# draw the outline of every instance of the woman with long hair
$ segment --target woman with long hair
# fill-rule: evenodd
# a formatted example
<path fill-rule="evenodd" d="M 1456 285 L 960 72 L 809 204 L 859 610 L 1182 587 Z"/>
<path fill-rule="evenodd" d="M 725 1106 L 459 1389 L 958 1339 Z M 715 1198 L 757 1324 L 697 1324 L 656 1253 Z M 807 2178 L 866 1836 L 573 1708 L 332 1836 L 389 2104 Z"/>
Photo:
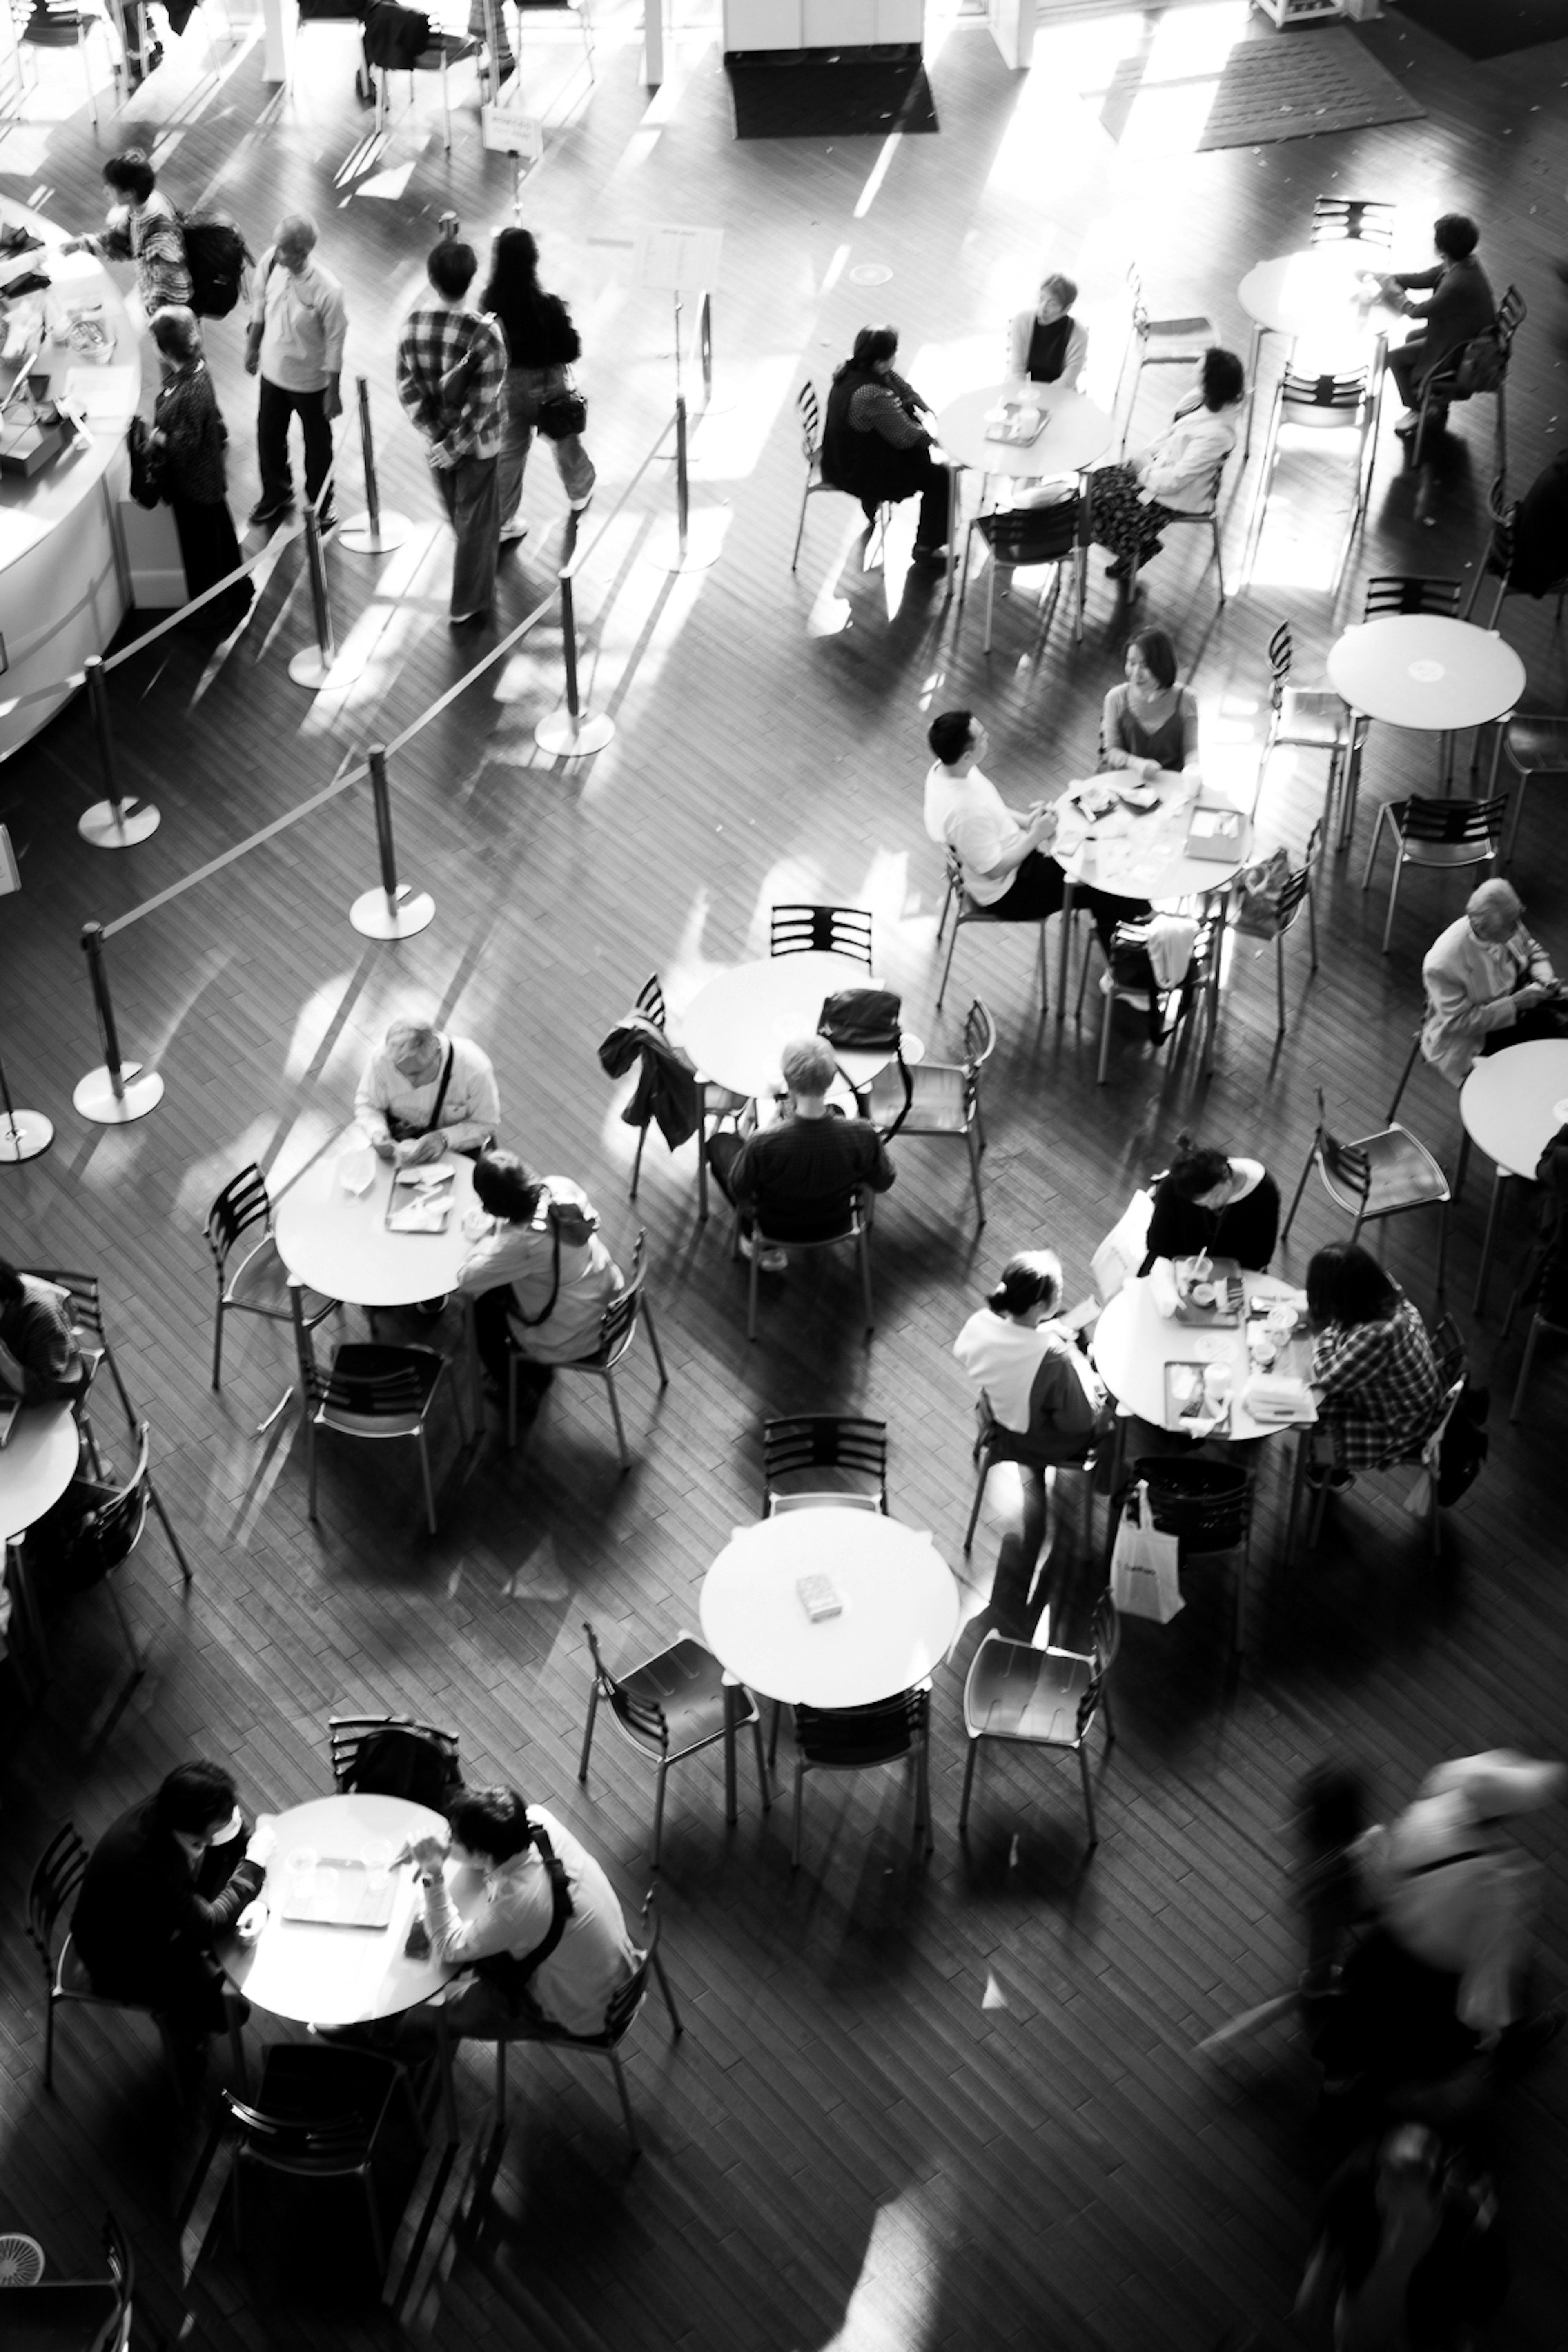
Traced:
<path fill-rule="evenodd" d="M 1198 707 L 1192 688 L 1181 681 L 1173 641 L 1163 628 L 1152 627 L 1134 632 L 1125 647 L 1123 681 L 1108 691 L 1103 704 L 1099 761 L 1101 770 L 1124 770 L 1151 783 L 1162 773 L 1174 772 L 1198 782 Z"/>
<path fill-rule="evenodd" d="M 1319 1416 L 1313 1440 L 1315 1461 L 1308 1475 L 1314 1483 L 1348 1486 L 1354 1470 L 1384 1467 L 1415 1458 L 1441 1416 L 1444 1392 L 1431 1343 L 1419 1312 L 1374 1257 L 1357 1243 L 1342 1242 L 1320 1249 L 1308 1264 L 1305 1287 L 1314 1345 L 1310 1383 Z"/>
<path fill-rule="evenodd" d="M 174 514 L 189 596 L 195 597 L 238 567 L 243 559 L 226 499 L 225 450 L 227 436 L 205 359 L 198 322 L 190 309 L 171 305 L 153 313 L 150 330 L 160 356 L 163 382 L 155 402 L 152 443 L 162 455 L 162 493 Z M 197 624 L 227 632 L 237 627 L 247 613 L 255 592 L 247 576 L 205 607 Z"/>
<path fill-rule="evenodd" d="M 508 348 L 504 434 L 497 473 L 501 541 L 521 540 L 527 532 L 519 514 L 526 460 L 543 402 L 566 388 L 567 370 L 581 355 L 581 341 L 563 301 L 542 289 L 538 278 L 538 247 L 532 235 L 523 228 L 500 230 L 494 240 L 490 275 L 479 306 L 500 322 Z M 580 436 L 574 434 L 549 441 L 573 513 L 582 513 L 590 503 L 597 475 Z"/>

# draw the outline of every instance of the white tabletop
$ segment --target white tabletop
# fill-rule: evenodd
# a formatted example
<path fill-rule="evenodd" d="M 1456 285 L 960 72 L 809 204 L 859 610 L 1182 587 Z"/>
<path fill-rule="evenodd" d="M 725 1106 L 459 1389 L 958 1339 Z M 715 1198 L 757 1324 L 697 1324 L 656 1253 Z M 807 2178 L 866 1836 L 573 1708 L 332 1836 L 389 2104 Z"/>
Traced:
<path fill-rule="evenodd" d="M 1372 339 L 1387 328 L 1387 314 L 1378 290 L 1364 289 L 1361 281 L 1371 274 L 1368 247 L 1352 240 L 1319 246 L 1257 263 L 1244 277 L 1237 290 L 1241 307 L 1259 327 L 1295 337 L 1311 337 L 1314 349 L 1341 348 L 1353 365 L 1363 363 Z"/>
<path fill-rule="evenodd" d="M 865 1509 L 827 1507 L 789 1512 L 738 1531 L 707 1572 L 700 1596 L 700 1622 L 705 1641 L 735 1679 L 762 1696 L 827 1708 L 868 1705 L 916 1686 L 945 1658 L 958 1627 L 959 1588 L 928 1534 Z M 813 1623 L 798 1597 L 797 1579 L 817 1573 L 828 1575 L 844 1604 L 839 1615 Z"/>
<path fill-rule="evenodd" d="M 1223 1362 L 1230 1367 L 1232 1404 L 1228 1435 L 1235 1440 L 1257 1439 L 1299 1424 L 1255 1422 L 1241 1402 L 1251 1370 L 1245 1322 L 1230 1328 L 1194 1327 L 1162 1316 L 1150 1277 L 1131 1278 L 1103 1309 L 1094 1330 L 1094 1361 L 1108 1390 L 1130 1412 L 1154 1427 L 1167 1428 L 1164 1370 L 1167 1361 Z M 1300 1337 L 1285 1342 L 1271 1370 L 1274 1377 L 1309 1377 L 1311 1342 Z M 1248 1305 L 1298 1294 L 1283 1278 L 1244 1271 L 1243 1282 Z"/>
<path fill-rule="evenodd" d="M 268 1908 L 266 1927 L 254 1945 L 230 1937 L 219 1954 L 230 1980 L 256 2005 L 287 2020 L 336 2025 L 358 2023 L 399 2013 L 424 2000 L 446 1982 L 450 1972 L 442 1962 L 409 1959 L 403 1949 L 411 1923 L 420 1909 L 417 1877 L 410 1866 L 397 1872 L 392 1916 L 385 1927 L 366 1929 L 283 1918 L 292 1856 L 314 1856 L 317 1870 L 336 1857 L 389 1864 L 407 1841 L 428 1833 L 446 1837 L 447 1825 L 442 1815 L 404 1799 L 347 1792 L 312 1801 L 278 1816 L 276 1847 L 260 1899 Z"/>
<path fill-rule="evenodd" d="M 680 1040 L 703 1077 L 749 1097 L 763 1097 L 781 1088 L 780 1054 L 792 1040 L 816 1034 L 824 1000 L 841 990 L 880 986 L 858 960 L 815 950 L 804 950 L 760 960 L 719 972 L 708 981 L 687 1006 L 679 1024 Z M 837 1053 L 841 1068 L 855 1086 L 863 1087 L 894 1058 L 891 1053 Z M 905 1058 L 920 1057 L 906 1036 Z"/>
<path fill-rule="evenodd" d="M 1558 1129 L 1568 1121 L 1568 1039 L 1521 1042 L 1477 1061 L 1462 1087 L 1459 1104 L 1463 1124 L 1475 1144 L 1504 1171 L 1531 1178 L 1542 1150 Z"/>
<path fill-rule="evenodd" d="M 345 1150 L 365 1149 L 352 1134 L 312 1163 L 277 1202 L 276 1234 L 279 1252 L 289 1273 L 323 1296 L 368 1307 L 406 1306 L 446 1295 L 455 1288 L 459 1269 L 472 1244 L 462 1230 L 463 1214 L 474 1205 L 472 1160 L 456 1152 L 437 1165 L 453 1168 L 452 1212 L 443 1234 L 411 1234 L 389 1231 L 384 1222 L 394 1192 L 394 1165 L 376 1160 L 371 1189 L 357 1198 L 343 1189 L 339 1168 Z M 412 1187 L 396 1186 L 398 1205 L 416 1198 Z"/>
<path fill-rule="evenodd" d="M 79 1457 L 79 1432 L 68 1402 L 26 1405 L 19 1412 L 8 1441 L 0 1449 L 0 1533 L 8 1538 L 37 1522 L 64 1494 L 74 1475 Z"/>
<path fill-rule="evenodd" d="M 1142 815 L 1121 807 L 1092 822 L 1063 800 L 1051 854 L 1073 885 L 1088 885 L 1117 897 L 1159 903 L 1224 887 L 1250 856 L 1252 835 L 1250 820 L 1244 822 L 1237 842 L 1220 859 L 1188 856 L 1185 845 L 1196 796 L 1190 783 L 1179 775 L 1164 771 L 1154 786 L 1162 794 L 1161 806 Z M 1111 785 L 1127 780 L 1119 772 L 1095 781 Z M 1209 792 L 1205 806 L 1224 805 L 1221 796 Z"/>
<path fill-rule="evenodd" d="M 1056 384 L 1037 384 L 1015 380 L 963 394 L 943 407 L 936 420 L 935 437 L 950 459 L 983 473 L 1027 479 L 1046 478 L 1073 472 L 1092 463 L 1109 447 L 1115 429 L 1113 417 L 1085 396 Z M 986 414 L 1006 399 L 1033 398 L 1047 412 L 1047 423 L 1028 446 L 987 440 Z"/>
<path fill-rule="evenodd" d="M 1518 654 L 1495 632 L 1442 615 L 1392 614 L 1351 626 L 1330 651 L 1325 667 L 1331 686 L 1352 709 L 1377 720 L 1414 730 L 1442 732 L 1482 725 L 1513 708 L 1524 689 L 1527 670 Z"/>

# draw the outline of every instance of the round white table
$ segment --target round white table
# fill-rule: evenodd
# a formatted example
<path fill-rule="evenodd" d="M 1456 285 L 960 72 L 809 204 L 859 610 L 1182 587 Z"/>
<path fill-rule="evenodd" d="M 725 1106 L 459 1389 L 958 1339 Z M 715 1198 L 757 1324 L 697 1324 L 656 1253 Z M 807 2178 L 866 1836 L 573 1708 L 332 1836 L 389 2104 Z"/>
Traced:
<path fill-rule="evenodd" d="M 1244 1441 L 1272 1435 L 1282 1428 L 1301 1429 L 1306 1423 L 1259 1422 L 1247 1413 L 1242 1400 L 1251 1373 L 1246 1322 L 1231 1328 L 1194 1326 L 1165 1318 L 1160 1311 L 1152 1281 L 1148 1276 L 1130 1279 L 1102 1310 L 1094 1330 L 1093 1359 L 1108 1390 L 1127 1411 L 1154 1427 L 1174 1431 L 1180 1427 L 1167 1416 L 1164 1373 L 1167 1362 L 1200 1361 L 1228 1366 L 1231 1375 L 1230 1440 Z M 1300 1293 L 1284 1278 L 1245 1271 L 1242 1279 L 1248 1308 L 1273 1299 L 1298 1298 Z M 1270 1376 L 1308 1378 L 1312 1347 L 1303 1335 L 1281 1346 Z"/>
<path fill-rule="evenodd" d="M 952 462 L 980 473 L 1031 480 L 1062 476 L 1083 469 L 1106 451 L 1116 431 L 1112 416 L 1085 396 L 1056 384 L 1035 384 L 1017 379 L 961 395 L 942 408 L 936 419 L 935 438 Z M 1047 414 L 1047 422 L 1036 438 L 1027 445 L 997 442 L 986 438 L 986 414 L 1007 400 L 1033 399 Z"/>
<path fill-rule="evenodd" d="M 866 1509 L 824 1507 L 792 1511 L 737 1531 L 709 1570 L 702 1586 L 699 1612 L 704 1639 L 736 1681 L 765 1697 L 827 1709 L 868 1705 L 916 1686 L 945 1658 L 959 1624 L 959 1586 L 927 1534 Z M 844 1606 L 837 1616 L 812 1622 L 795 1589 L 800 1577 L 821 1573 L 829 1577 Z"/>
<path fill-rule="evenodd" d="M 1299 339 L 1311 337 L 1313 352 L 1341 350 L 1360 365 L 1365 346 L 1386 330 L 1388 310 L 1379 290 L 1362 282 L 1374 275 L 1368 263 L 1373 249 L 1354 240 L 1314 247 L 1256 263 L 1240 282 L 1237 299 L 1257 330 Z M 1373 310 L 1384 314 L 1374 320 Z"/>
<path fill-rule="evenodd" d="M 1445 733 L 1484 725 L 1514 707 L 1526 684 L 1526 667 L 1517 653 L 1495 632 L 1442 615 L 1392 614 L 1349 627 L 1328 654 L 1326 667 L 1330 683 L 1352 709 L 1374 719 L 1411 730 Z"/>
<path fill-rule="evenodd" d="M 343 1188 L 339 1169 L 347 1149 L 361 1150 L 359 1145 L 340 1145 L 321 1156 L 279 1198 L 275 1214 L 278 1252 L 291 1275 L 324 1297 L 374 1308 L 409 1306 L 450 1293 L 472 1244 L 462 1229 L 463 1213 L 474 1205 L 472 1160 L 456 1152 L 436 1165 L 453 1168 L 452 1213 L 442 1234 L 390 1232 L 385 1222 L 389 1207 L 415 1200 L 415 1188 L 394 1184 L 395 1165 L 376 1159 L 370 1190 L 357 1197 Z"/>
<path fill-rule="evenodd" d="M 689 1003 L 680 1021 L 680 1040 L 703 1077 L 753 1100 L 781 1088 L 780 1054 L 793 1039 L 816 1034 L 825 999 L 840 991 L 880 985 L 858 960 L 816 950 L 805 950 L 760 960 L 713 974 Z M 891 1053 L 838 1052 L 836 1058 L 854 1087 L 862 1088 L 894 1058 Z M 906 1061 L 922 1058 L 921 1041 L 906 1034 L 902 1045 Z"/>
<path fill-rule="evenodd" d="M 1250 856 L 1253 828 L 1245 814 L 1238 836 L 1221 857 L 1197 857 L 1187 853 L 1186 843 L 1196 797 L 1186 778 L 1163 771 L 1153 788 L 1161 793 L 1160 806 L 1142 814 L 1121 807 L 1095 820 L 1061 800 L 1059 823 L 1050 851 L 1067 880 L 1058 954 L 1058 1023 L 1065 1018 L 1074 886 L 1089 886 L 1113 896 L 1157 905 L 1226 888 Z M 1113 786 L 1124 777 L 1116 772 L 1090 781 Z M 1220 959 L 1214 959 L 1213 971 L 1216 986 Z M 1205 806 L 1224 804 L 1212 795 Z"/>
<path fill-rule="evenodd" d="M 7 1540 L 36 1522 L 65 1492 L 76 1470 L 79 1444 L 78 1428 L 68 1402 L 22 1407 L 6 1444 L 0 1448 L 0 1532 Z"/>
<path fill-rule="evenodd" d="M 1494 1182 L 1484 1237 L 1474 1305 L 1477 1314 L 1481 1310 L 1503 1186 L 1510 1177 L 1531 1179 L 1542 1151 L 1559 1127 L 1568 1122 L 1568 1039 L 1525 1041 L 1478 1060 L 1460 1089 L 1459 1108 L 1468 1138 L 1494 1162 Z"/>

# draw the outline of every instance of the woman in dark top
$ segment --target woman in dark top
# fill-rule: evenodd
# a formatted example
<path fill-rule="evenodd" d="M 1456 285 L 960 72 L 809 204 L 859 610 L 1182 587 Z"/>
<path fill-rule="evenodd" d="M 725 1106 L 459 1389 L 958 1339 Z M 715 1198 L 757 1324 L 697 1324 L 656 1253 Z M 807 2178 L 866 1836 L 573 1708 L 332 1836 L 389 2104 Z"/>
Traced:
<path fill-rule="evenodd" d="M 479 306 L 500 322 L 508 346 L 509 364 L 505 383 L 505 427 L 497 476 L 501 541 L 521 540 L 527 533 L 519 513 L 525 465 L 542 402 L 565 387 L 568 369 L 581 355 L 581 341 L 563 302 L 541 289 L 538 280 L 538 247 L 531 232 L 512 227 L 500 232 L 494 241 L 491 272 Z M 597 475 L 579 436 L 572 435 L 549 443 L 573 512 L 581 514 L 590 503 Z"/>
<path fill-rule="evenodd" d="M 170 306 L 157 311 L 149 322 L 163 369 L 163 383 L 155 403 L 152 442 L 162 455 L 162 494 L 174 511 L 189 596 L 195 597 L 241 565 L 242 556 L 226 500 L 225 447 L 227 436 L 203 353 L 198 323 L 190 309 Z M 245 577 L 203 609 L 197 624 L 229 632 L 244 619 L 254 595 L 250 580 Z"/>
<path fill-rule="evenodd" d="M 1156 1258 L 1182 1258 L 1200 1255 L 1234 1260 L 1245 1270 L 1261 1273 L 1268 1269 L 1278 1237 L 1280 1206 L 1278 1186 L 1260 1162 L 1200 1146 L 1183 1134 L 1170 1169 L 1157 1181 L 1142 1272 L 1146 1273 Z"/>
<path fill-rule="evenodd" d="M 1165 630 L 1152 627 L 1138 631 L 1126 644 L 1124 682 L 1107 692 L 1103 707 L 1100 755 L 1100 770 L 1127 770 L 1151 782 L 1163 772 L 1198 775 L 1197 705 L 1191 688 L 1180 682 L 1174 645 Z"/>
<path fill-rule="evenodd" d="M 1047 383 L 1064 382 L 1068 390 L 1078 391 L 1087 361 L 1087 335 L 1071 312 L 1079 289 L 1072 280 L 1058 273 L 1047 276 L 1041 282 L 1036 308 L 1016 314 L 1009 325 L 1007 376 Z"/>

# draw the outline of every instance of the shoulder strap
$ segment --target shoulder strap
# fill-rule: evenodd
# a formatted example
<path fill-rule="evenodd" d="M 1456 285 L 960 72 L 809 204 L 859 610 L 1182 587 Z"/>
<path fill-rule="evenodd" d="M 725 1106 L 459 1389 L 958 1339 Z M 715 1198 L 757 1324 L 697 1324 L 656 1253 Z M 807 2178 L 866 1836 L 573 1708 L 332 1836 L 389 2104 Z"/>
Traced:
<path fill-rule="evenodd" d="M 1401 1874 L 1407 1881 L 1475 1859 L 1491 1858 L 1498 1849 L 1489 1848 L 1474 1849 L 1453 1854 L 1442 1856 L 1405 1869 Z"/>
<path fill-rule="evenodd" d="M 455 1057 L 455 1046 L 449 1042 L 447 1051 L 438 1088 L 426 1132 L 431 1133 L 441 1125 L 441 1117 L 449 1085 Z"/>
<path fill-rule="evenodd" d="M 556 1949 L 574 1912 L 565 1867 L 554 1852 L 551 1838 L 542 1827 L 533 1829 L 533 1844 L 539 1852 L 551 1885 L 552 1906 L 551 1923 L 542 1939 L 526 1954 L 514 1958 L 514 1969 L 519 1977 L 531 1976 Z"/>
<path fill-rule="evenodd" d="M 516 1293 L 513 1289 L 513 1313 L 515 1320 L 525 1328 L 535 1328 L 547 1321 L 554 1307 L 559 1296 L 561 1262 L 561 1240 L 559 1223 L 549 1218 L 552 1240 L 552 1265 L 551 1290 L 545 1305 L 537 1316 L 525 1316 L 516 1303 Z M 548 1217 L 549 1197 L 546 1193 L 543 1204 Z"/>

